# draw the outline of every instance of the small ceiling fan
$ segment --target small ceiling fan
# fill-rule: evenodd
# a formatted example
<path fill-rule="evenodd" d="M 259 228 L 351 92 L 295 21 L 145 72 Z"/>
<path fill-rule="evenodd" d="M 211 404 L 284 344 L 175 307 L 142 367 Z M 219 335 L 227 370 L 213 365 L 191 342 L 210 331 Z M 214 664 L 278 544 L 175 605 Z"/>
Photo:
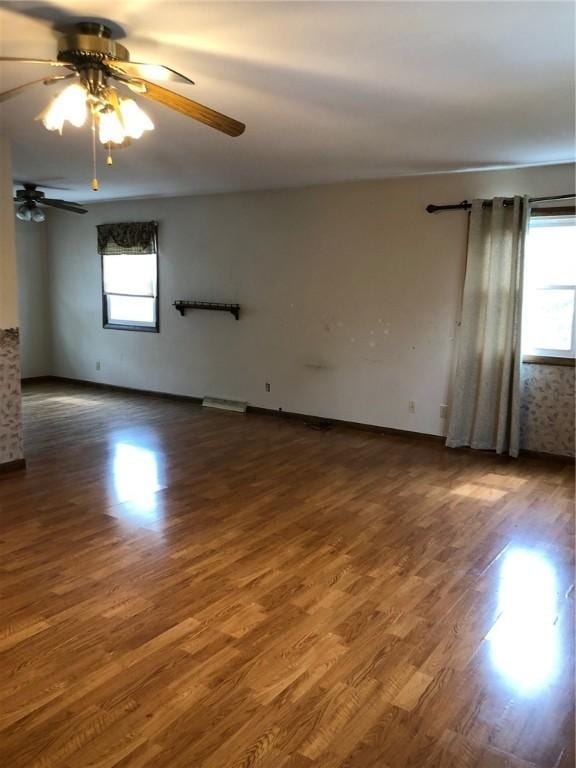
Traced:
<path fill-rule="evenodd" d="M 47 198 L 44 192 L 38 189 L 36 184 L 33 183 L 23 182 L 23 189 L 16 190 L 15 202 L 20 204 L 16 213 L 17 218 L 22 221 L 32 221 L 39 223 L 45 221 L 46 216 L 41 206 L 48 206 L 76 213 L 83 214 L 87 213 L 86 209 L 75 203 L 59 199 Z"/>
<path fill-rule="evenodd" d="M 58 69 L 58 74 L 45 76 L 0 93 L 0 103 L 19 94 L 29 87 L 41 83 L 48 85 L 71 79 L 76 80 L 58 94 L 39 117 L 48 130 L 58 130 L 61 134 L 65 121 L 80 128 L 89 118 L 94 138 L 98 134 L 101 143 L 110 149 L 129 145 L 131 139 L 138 139 L 147 131 L 154 128 L 152 121 L 133 99 L 120 94 L 110 80 L 120 84 L 140 96 L 168 107 L 234 138 L 245 131 L 245 124 L 150 81 L 155 80 L 169 81 L 193 85 L 193 80 L 167 66 L 131 62 L 128 49 L 113 39 L 111 28 L 99 22 L 83 21 L 74 24 L 61 33 L 58 42 L 58 54 L 55 60 L 32 59 L 15 57 L 0 57 L 0 61 L 24 64 L 42 64 Z M 93 189 L 98 190 L 98 181 L 93 178 Z M 95 166 L 95 139 L 93 140 L 93 154 Z M 112 157 L 108 152 L 108 164 L 112 165 Z"/>

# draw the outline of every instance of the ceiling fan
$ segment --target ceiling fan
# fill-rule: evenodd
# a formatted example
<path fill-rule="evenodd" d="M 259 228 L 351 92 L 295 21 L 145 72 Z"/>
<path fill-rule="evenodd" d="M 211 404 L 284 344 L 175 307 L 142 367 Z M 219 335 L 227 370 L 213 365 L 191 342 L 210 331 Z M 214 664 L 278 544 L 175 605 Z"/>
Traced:
<path fill-rule="evenodd" d="M 32 221 L 39 223 L 45 221 L 46 215 L 40 206 L 48 206 L 76 213 L 82 214 L 87 213 L 86 209 L 73 202 L 46 197 L 44 192 L 38 189 L 36 184 L 24 182 L 23 189 L 16 190 L 15 202 L 20 203 L 16 215 L 19 220 L 24 221 Z"/>
<path fill-rule="evenodd" d="M 57 60 L 32 59 L 13 57 L 0 57 L 0 61 L 24 64 L 42 64 L 58 69 L 58 73 L 40 78 L 0 93 L 0 102 L 19 94 L 29 87 L 41 83 L 48 85 L 71 79 L 76 80 L 58 94 L 39 117 L 47 129 L 62 131 L 65 121 L 79 128 L 90 119 L 93 136 L 93 154 L 95 166 L 95 137 L 97 132 L 101 143 L 109 148 L 127 146 L 131 139 L 139 139 L 144 132 L 154 128 L 152 121 L 133 99 L 120 94 L 110 80 L 120 84 L 140 96 L 168 107 L 234 138 L 245 131 L 245 124 L 150 81 L 159 80 L 194 85 L 191 79 L 167 66 L 130 61 L 129 50 L 113 39 L 111 28 L 99 22 L 82 20 L 69 27 L 59 36 Z M 93 178 L 93 189 L 98 190 L 98 181 Z M 110 151 L 107 164 L 112 165 Z"/>

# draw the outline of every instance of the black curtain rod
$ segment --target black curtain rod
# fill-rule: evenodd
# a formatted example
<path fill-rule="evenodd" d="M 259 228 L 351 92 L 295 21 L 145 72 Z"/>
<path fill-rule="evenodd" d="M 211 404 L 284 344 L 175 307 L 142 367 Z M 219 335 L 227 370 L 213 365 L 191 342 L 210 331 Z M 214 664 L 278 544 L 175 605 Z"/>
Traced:
<path fill-rule="evenodd" d="M 446 205 L 439 205 L 429 204 L 426 208 L 427 213 L 434 213 L 447 210 L 470 210 L 473 204 L 465 200 L 458 204 Z M 557 196 L 530 198 L 530 202 L 546 202 L 550 201 L 575 199 L 576 195 L 571 194 Z M 513 205 L 514 199 L 512 198 L 508 198 L 504 201 L 504 205 Z M 491 201 L 485 201 L 483 205 L 486 207 L 491 207 Z"/>

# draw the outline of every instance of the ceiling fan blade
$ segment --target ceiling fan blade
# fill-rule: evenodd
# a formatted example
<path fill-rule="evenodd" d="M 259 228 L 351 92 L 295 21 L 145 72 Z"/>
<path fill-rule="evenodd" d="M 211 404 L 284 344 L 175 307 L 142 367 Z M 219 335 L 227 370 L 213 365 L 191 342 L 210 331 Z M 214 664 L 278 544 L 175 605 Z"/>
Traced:
<path fill-rule="evenodd" d="M 194 85 L 194 81 L 186 76 L 167 66 L 137 62 L 132 62 L 113 60 L 105 60 L 106 66 L 113 71 L 131 78 L 161 80 L 166 80 Z"/>
<path fill-rule="evenodd" d="M 48 65 L 54 67 L 68 67 L 73 66 L 68 62 L 59 61 L 55 60 L 33 59 L 16 57 L 12 57 L 0 56 L 0 62 L 14 62 L 24 64 L 43 64 Z"/>
<path fill-rule="evenodd" d="M 6 101 L 12 97 L 17 95 L 29 87 L 43 82 L 47 78 L 41 78 L 15 87 L 4 92 L 0 93 L 0 102 Z"/>
<path fill-rule="evenodd" d="M 30 86 L 40 83 L 47 85 L 77 76 L 74 74 L 60 76 L 44 77 L 15 87 L 0 94 L 0 103 L 12 97 L 17 95 Z"/>
<path fill-rule="evenodd" d="M 72 188 L 68 187 L 57 186 L 49 183 L 51 181 L 59 181 L 66 180 L 62 177 L 50 177 L 35 183 L 30 182 L 20 179 L 14 179 L 13 184 L 17 186 L 25 187 L 27 186 L 33 188 L 37 187 L 60 190 L 64 191 L 68 191 Z"/>
<path fill-rule="evenodd" d="M 87 213 L 87 209 L 85 209 L 74 203 L 62 200 L 56 199 L 44 198 L 40 201 L 42 205 L 46 205 L 57 208 L 81 214 Z"/>
<path fill-rule="evenodd" d="M 41 4 L 36 0 L 20 0 L 14 3 L 2 0 L 0 6 L 8 7 L 10 13 L 19 14 L 32 19 L 42 22 L 48 22 L 51 28 L 58 30 L 58 27 L 66 23 L 69 24 L 77 18 L 56 6 L 47 0 L 43 0 Z"/>
<path fill-rule="evenodd" d="M 135 91 L 143 96 L 173 109 L 191 118 L 201 122 L 226 134 L 233 137 L 241 135 L 244 131 L 246 126 L 242 123 L 233 119 L 199 103 L 184 97 L 170 90 L 144 80 L 138 79 L 135 83 Z M 145 91 L 138 88 L 141 82 L 145 85 Z"/>

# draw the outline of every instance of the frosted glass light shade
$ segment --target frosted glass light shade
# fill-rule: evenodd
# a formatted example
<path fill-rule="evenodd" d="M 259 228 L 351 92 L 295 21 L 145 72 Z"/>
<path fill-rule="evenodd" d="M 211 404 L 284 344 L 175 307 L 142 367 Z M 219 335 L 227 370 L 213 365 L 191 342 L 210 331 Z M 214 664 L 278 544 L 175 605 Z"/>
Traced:
<path fill-rule="evenodd" d="M 49 130 L 57 130 L 61 133 L 65 121 L 67 121 L 76 127 L 81 127 L 85 123 L 87 115 L 86 96 L 86 91 L 80 84 L 71 84 L 56 96 L 45 111 L 40 116 L 45 127 Z"/>
<path fill-rule="evenodd" d="M 21 221 L 30 221 L 32 218 L 32 212 L 29 206 L 24 204 L 19 207 L 16 214 L 17 218 Z"/>
<path fill-rule="evenodd" d="M 154 126 L 151 120 L 148 116 L 138 105 L 133 99 L 127 98 L 120 99 L 120 109 L 124 125 L 125 135 L 135 139 L 140 138 L 145 131 L 152 130 Z"/>
<path fill-rule="evenodd" d="M 101 143 L 106 144 L 111 143 L 120 144 L 124 141 L 125 137 L 124 129 L 115 111 L 109 111 L 99 113 L 99 139 Z"/>

